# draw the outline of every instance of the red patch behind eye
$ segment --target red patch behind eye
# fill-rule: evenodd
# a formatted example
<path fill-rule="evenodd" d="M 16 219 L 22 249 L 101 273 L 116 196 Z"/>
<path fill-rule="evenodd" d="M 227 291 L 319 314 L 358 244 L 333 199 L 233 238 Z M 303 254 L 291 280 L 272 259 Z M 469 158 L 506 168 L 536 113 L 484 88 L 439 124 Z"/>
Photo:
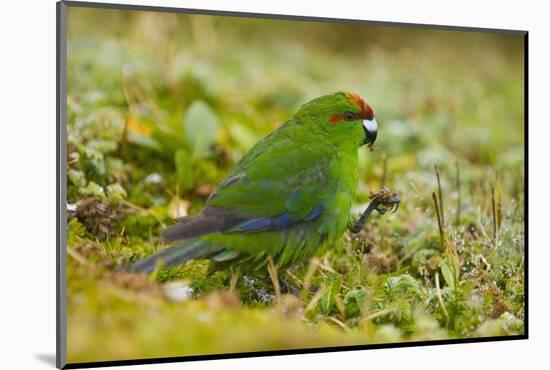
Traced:
<path fill-rule="evenodd" d="M 343 120 L 343 116 L 342 115 L 334 114 L 330 116 L 329 120 L 330 124 L 335 125 L 339 123 L 339 122 Z"/>

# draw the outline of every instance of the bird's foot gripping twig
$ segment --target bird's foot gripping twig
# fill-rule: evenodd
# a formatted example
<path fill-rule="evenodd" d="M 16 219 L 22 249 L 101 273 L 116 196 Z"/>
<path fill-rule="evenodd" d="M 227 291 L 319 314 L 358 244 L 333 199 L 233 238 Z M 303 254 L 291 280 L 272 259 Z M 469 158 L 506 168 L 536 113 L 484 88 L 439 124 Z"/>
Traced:
<path fill-rule="evenodd" d="M 394 214 L 398 209 L 401 201 L 400 196 L 396 193 L 387 189 L 382 188 L 380 192 L 376 193 L 371 192 L 369 197 L 372 201 L 351 228 L 351 232 L 355 234 L 360 232 L 367 220 L 371 213 L 375 210 L 382 215 L 391 210 Z"/>

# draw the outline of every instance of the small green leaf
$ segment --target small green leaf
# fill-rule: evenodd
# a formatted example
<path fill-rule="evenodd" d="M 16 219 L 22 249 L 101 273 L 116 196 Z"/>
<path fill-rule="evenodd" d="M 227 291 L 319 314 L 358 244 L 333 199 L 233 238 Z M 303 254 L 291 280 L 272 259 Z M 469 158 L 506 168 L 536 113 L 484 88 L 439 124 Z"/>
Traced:
<path fill-rule="evenodd" d="M 453 254 L 450 258 L 450 262 L 452 263 L 453 268 L 455 285 L 457 285 L 459 281 L 460 269 L 460 264 L 459 259 L 457 254 Z"/>
<path fill-rule="evenodd" d="M 219 129 L 219 121 L 215 112 L 203 101 L 197 100 L 192 103 L 185 114 L 184 121 L 184 127 L 186 136 L 193 149 L 193 158 L 203 158 L 209 154 L 211 145 L 216 141 Z"/>
<path fill-rule="evenodd" d="M 332 307 L 336 302 L 335 296 L 339 294 L 340 289 L 342 281 L 341 276 L 331 276 L 328 280 L 326 287 L 325 293 L 323 295 L 320 300 L 320 307 L 321 311 L 325 313 L 329 313 Z"/>
<path fill-rule="evenodd" d="M 103 153 L 97 150 L 91 146 L 84 147 L 84 152 L 85 156 L 89 162 L 96 173 L 101 176 L 105 175 L 106 169 Z"/>
<path fill-rule="evenodd" d="M 446 261 L 442 260 L 440 264 L 441 271 L 444 279 L 447 285 L 454 291 L 455 289 L 455 280 L 453 274 Z"/>
<path fill-rule="evenodd" d="M 402 296 L 407 296 L 411 295 L 415 296 L 419 296 L 420 294 L 418 283 L 411 275 L 407 274 L 396 276 L 392 276 L 387 279 L 386 285 L 386 289 L 387 293 L 390 298 L 396 298 Z"/>
<path fill-rule="evenodd" d="M 356 289 L 347 293 L 345 297 L 343 302 L 344 304 L 346 317 L 349 318 L 360 316 L 363 312 L 364 308 L 365 308 L 367 295 L 365 291 L 361 289 Z"/>
<path fill-rule="evenodd" d="M 101 199 L 105 199 L 106 198 L 104 188 L 99 185 L 96 183 L 92 181 L 91 180 L 85 188 L 83 188 L 79 189 L 79 193 L 82 195 L 87 196 L 95 196 Z"/>
<path fill-rule="evenodd" d="M 110 202 L 115 203 L 116 203 L 123 199 L 127 197 L 127 194 L 124 188 L 118 183 L 113 183 L 115 184 L 108 185 L 106 189 L 107 191 L 107 195 Z"/>
<path fill-rule="evenodd" d="M 193 183 L 192 158 L 190 154 L 185 150 L 181 149 L 176 151 L 174 159 L 176 168 L 177 176 L 178 183 L 182 190 L 187 191 L 193 187 Z"/>
<path fill-rule="evenodd" d="M 91 140 L 87 145 L 87 148 L 94 150 L 102 154 L 106 154 L 112 152 L 116 150 L 117 146 L 116 142 L 108 140 L 97 139 L 93 139 L 95 140 Z"/>
<path fill-rule="evenodd" d="M 68 169 L 67 174 L 68 178 L 72 184 L 76 186 L 81 188 L 86 186 L 86 178 L 85 174 L 81 171 L 76 170 L 72 169 Z"/>

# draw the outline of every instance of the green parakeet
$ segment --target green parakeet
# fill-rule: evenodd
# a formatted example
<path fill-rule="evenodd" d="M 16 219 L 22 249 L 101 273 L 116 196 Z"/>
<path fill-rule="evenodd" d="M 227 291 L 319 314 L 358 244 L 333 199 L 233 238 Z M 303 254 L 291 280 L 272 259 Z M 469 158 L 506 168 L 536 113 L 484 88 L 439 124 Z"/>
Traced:
<path fill-rule="evenodd" d="M 323 245 L 335 245 L 348 227 L 350 209 L 355 196 L 358 179 L 358 148 L 365 144 L 372 145 L 377 138 L 377 125 L 372 108 L 357 94 L 339 92 L 319 97 L 305 104 L 283 125 L 255 145 L 235 166 L 207 200 L 204 208 L 198 215 L 184 218 L 177 224 L 165 230 L 161 235 L 167 243 L 178 242 L 173 246 L 165 249 L 156 254 L 129 265 L 127 269 L 138 272 L 152 272 L 159 259 L 167 268 L 193 259 L 207 258 L 223 266 L 238 266 L 245 271 L 264 269 L 269 256 L 279 268 L 286 267 L 310 257 Z"/>

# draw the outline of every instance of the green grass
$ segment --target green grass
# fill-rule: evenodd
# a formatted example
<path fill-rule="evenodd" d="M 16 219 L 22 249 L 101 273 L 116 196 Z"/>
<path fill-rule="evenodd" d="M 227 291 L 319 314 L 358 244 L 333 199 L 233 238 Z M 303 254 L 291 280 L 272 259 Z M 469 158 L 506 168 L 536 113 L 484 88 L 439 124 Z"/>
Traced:
<path fill-rule="evenodd" d="M 520 37 L 360 26 L 230 19 L 216 20 L 208 17 L 70 8 L 69 13 L 68 71 L 68 361 L 74 362 L 204 354 L 520 334 L 524 333 L 524 220 L 523 51 Z M 338 90 L 353 90 L 365 97 L 375 110 L 380 127 L 375 152 L 361 149 L 358 197 L 353 211 L 356 215 L 367 205 L 369 191 L 386 186 L 402 195 L 401 209 L 395 214 L 374 215 L 359 235 L 346 235 L 340 243 L 308 262 L 277 273 L 301 292 L 296 296 L 282 294 L 270 303 L 261 300 L 250 285 L 223 270 L 207 277 L 208 261 L 196 261 L 146 277 L 115 272 L 116 267 L 162 248 L 159 232 L 181 215 L 198 213 L 210 191 L 254 143 L 289 118 L 302 102 Z M 194 290 L 190 300 L 176 302 L 166 296 L 168 282 L 184 281 Z M 256 287 L 273 296 L 275 290 L 268 278 L 254 277 Z M 438 223 L 433 194 L 440 210 Z"/>

